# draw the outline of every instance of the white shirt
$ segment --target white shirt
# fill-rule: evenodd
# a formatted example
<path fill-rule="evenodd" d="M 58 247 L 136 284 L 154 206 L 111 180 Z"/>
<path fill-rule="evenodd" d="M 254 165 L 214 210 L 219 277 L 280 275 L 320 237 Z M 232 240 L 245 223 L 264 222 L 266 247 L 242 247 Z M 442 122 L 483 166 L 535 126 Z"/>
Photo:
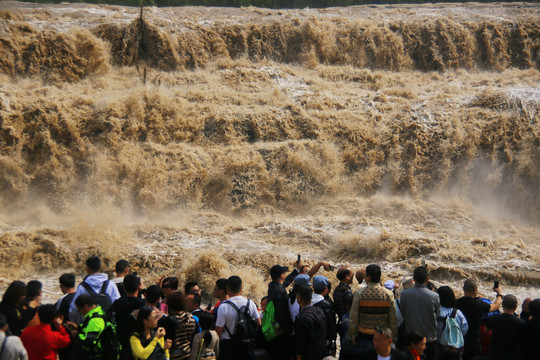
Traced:
<path fill-rule="evenodd" d="M 248 299 L 242 296 L 236 296 L 228 299 L 220 304 L 218 314 L 216 321 L 216 327 L 224 327 L 221 339 L 230 339 L 234 333 L 236 329 L 236 325 L 238 316 L 236 309 L 231 305 L 227 303 L 230 302 L 237 306 L 239 309 L 243 306 L 247 306 Z M 253 301 L 249 301 L 249 312 L 253 319 L 259 319 L 259 313 L 256 305 Z"/>
<path fill-rule="evenodd" d="M 300 307 L 296 300 L 296 298 L 292 304 L 291 303 L 289 299 L 288 302 L 289 309 L 293 324 L 295 323 L 296 317 L 299 313 L 300 309 Z"/>
<path fill-rule="evenodd" d="M 312 298 L 311 305 L 315 305 L 315 304 L 324 300 L 324 297 L 322 295 L 313 293 Z"/>
<path fill-rule="evenodd" d="M 386 357 L 380 356 L 382 355 L 377 355 L 377 360 L 390 360 L 391 358 L 391 356 Z"/>

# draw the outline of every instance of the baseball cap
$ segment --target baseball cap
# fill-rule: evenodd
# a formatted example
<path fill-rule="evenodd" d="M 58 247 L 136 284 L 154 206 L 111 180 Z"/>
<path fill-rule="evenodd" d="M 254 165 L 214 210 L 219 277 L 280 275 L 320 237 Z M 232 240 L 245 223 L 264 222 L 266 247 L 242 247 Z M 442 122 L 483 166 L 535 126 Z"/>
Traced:
<path fill-rule="evenodd" d="M 384 282 L 384 287 L 389 290 L 394 290 L 394 288 L 395 284 L 393 280 L 388 280 Z"/>
<path fill-rule="evenodd" d="M 289 270 L 287 266 L 275 265 L 273 266 L 272 266 L 270 270 L 270 274 L 272 279 L 277 278 L 282 274 L 288 272 Z"/>
<path fill-rule="evenodd" d="M 310 279 L 309 275 L 305 274 L 300 274 L 295 277 L 294 280 L 295 285 L 304 285 L 302 284 L 312 285 L 310 281 Z"/>
<path fill-rule="evenodd" d="M 328 287 L 329 282 L 327 278 L 324 276 L 318 275 L 313 278 L 313 288 L 316 290 L 322 290 Z"/>

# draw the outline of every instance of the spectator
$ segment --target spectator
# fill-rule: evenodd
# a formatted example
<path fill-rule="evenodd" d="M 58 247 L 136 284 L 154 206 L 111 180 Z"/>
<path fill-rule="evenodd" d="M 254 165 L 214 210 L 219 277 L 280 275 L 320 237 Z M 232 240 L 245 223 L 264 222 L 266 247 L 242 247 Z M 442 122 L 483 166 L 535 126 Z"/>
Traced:
<path fill-rule="evenodd" d="M 123 349 L 129 349 L 129 341 L 132 330 L 136 320 L 132 313 L 145 305 L 145 300 L 139 297 L 139 293 L 142 287 L 140 276 L 129 274 L 123 278 L 123 286 L 126 296 L 118 299 L 113 303 L 112 308 L 113 312 L 115 315 L 117 326 L 117 337 Z"/>
<path fill-rule="evenodd" d="M 72 301 L 75 294 L 76 290 L 75 286 L 76 278 L 74 274 L 65 273 L 59 277 L 60 288 L 63 294 L 62 298 L 58 300 L 55 306 L 59 314 L 62 315 L 64 320 L 69 320 L 69 309 Z"/>
<path fill-rule="evenodd" d="M 15 336 L 8 336 L 7 332 L 8 330 L 8 324 L 5 316 L 0 313 L 0 343 L 1 347 L 0 352 L 0 360 L 27 360 L 28 358 L 27 352 L 21 341 L 19 337 Z"/>
<path fill-rule="evenodd" d="M 59 277 L 60 288 L 64 296 L 58 300 L 55 306 L 57 310 L 63 321 L 69 321 L 69 312 L 70 306 L 76 291 L 75 282 L 76 284 L 76 278 L 74 274 L 65 273 Z M 69 346 L 58 350 L 58 355 L 60 360 L 71 360 L 76 347 L 75 341 L 72 341 Z"/>
<path fill-rule="evenodd" d="M 185 299 L 186 303 L 185 307 L 187 311 L 191 313 L 194 317 L 197 317 L 197 323 L 198 321 L 198 316 L 201 312 L 205 311 L 200 307 L 201 303 L 201 297 L 199 294 L 195 293 L 196 294 L 186 294 Z"/>
<path fill-rule="evenodd" d="M 162 278 L 160 282 L 160 286 L 163 294 L 163 298 L 164 300 L 161 305 L 161 311 L 166 314 L 168 314 L 168 310 L 166 302 L 167 297 L 173 292 L 178 290 L 178 287 L 179 281 L 177 277 L 165 277 L 167 278 Z"/>
<path fill-rule="evenodd" d="M 156 331 L 152 330 L 157 327 L 158 318 L 161 316 L 156 309 L 146 306 L 144 306 L 139 310 L 136 324 L 135 331 L 130 338 L 130 345 L 133 356 L 136 360 L 140 359 L 145 360 L 152 356 L 152 360 L 164 360 L 169 358 L 169 349 L 172 343 L 171 340 L 164 340 L 165 328 L 159 327 Z"/>
<path fill-rule="evenodd" d="M 294 325 L 296 345 L 296 358 L 299 360 L 322 360 L 327 354 L 326 337 L 327 339 L 326 318 L 323 311 L 319 308 L 311 306 L 313 290 L 307 284 L 297 286 L 296 292 L 296 298 L 300 307 L 300 311 L 297 317 Z"/>
<path fill-rule="evenodd" d="M 385 327 L 381 328 L 377 327 L 374 331 L 373 338 L 373 347 L 361 353 L 358 359 L 363 360 L 376 360 L 380 359 L 399 360 L 407 360 L 407 357 L 401 352 L 391 347 L 393 334 L 390 329 Z"/>
<path fill-rule="evenodd" d="M 181 292 L 177 291 L 172 293 L 171 293 L 167 299 L 169 310 L 169 315 L 168 317 L 170 321 L 165 329 L 170 336 L 172 343 L 170 351 L 171 356 L 171 360 L 181 360 L 188 359 L 192 350 L 191 346 L 191 342 L 196 332 L 197 324 L 193 315 L 188 312 L 185 306 L 185 297 Z M 202 311 L 200 315 L 206 312 Z M 199 296 L 197 295 L 189 295 L 192 296 Z"/>
<path fill-rule="evenodd" d="M 214 307 L 212 311 L 212 313 L 214 317 L 214 323 L 217 318 L 219 307 L 223 301 L 225 301 L 229 299 L 229 297 L 226 290 L 226 283 L 227 279 L 223 278 L 219 278 L 215 283 L 215 286 L 213 292 L 213 296 L 217 298 L 218 300 Z"/>
<path fill-rule="evenodd" d="M 366 269 L 364 268 L 356 271 L 355 276 L 356 279 L 359 285 L 361 285 L 364 280 L 366 273 Z"/>
<path fill-rule="evenodd" d="M 395 294 L 395 290 L 396 286 L 394 281 L 392 280 L 388 280 L 384 282 L 383 285 L 385 288 L 391 291 Z"/>
<path fill-rule="evenodd" d="M 457 302 L 453 290 L 447 286 L 442 286 L 437 289 L 437 293 L 439 294 L 441 307 L 440 314 L 437 325 L 437 339 L 440 340 L 443 329 L 446 325 L 446 318 L 455 312 L 454 318 L 459 326 L 464 337 L 468 330 L 468 324 L 466 319 L 462 312 L 457 309 Z M 441 346 L 439 342 L 439 360 L 450 359 L 461 359 L 461 349 L 449 348 Z"/>
<path fill-rule="evenodd" d="M 162 298 L 162 292 L 159 286 L 157 285 L 150 285 L 146 290 L 145 299 L 146 301 L 146 305 L 154 308 L 160 310 L 160 302 Z"/>
<path fill-rule="evenodd" d="M 20 336 L 22 331 L 32 319 L 35 315 L 36 311 L 40 304 L 40 299 L 35 299 L 28 303 L 27 307 L 23 309 L 22 305 L 27 292 L 27 286 L 21 281 L 13 281 L 8 287 L 6 291 L 3 295 L 2 301 L 0 304 L 0 314 L 5 316 L 8 326 L 8 330 L 12 335 Z"/>
<path fill-rule="evenodd" d="M 250 359 L 250 353 L 234 348 L 232 338 L 234 336 L 238 319 L 238 312 L 234 306 L 239 309 L 245 306 L 249 309 L 249 313 L 252 319 L 255 319 L 259 327 L 261 323 L 261 321 L 258 315 L 258 311 L 255 303 L 242 296 L 242 281 L 240 277 L 236 276 L 232 276 L 227 279 L 226 286 L 230 299 L 221 304 L 216 323 L 216 331 L 220 339 L 220 360 L 235 360 Z"/>
<path fill-rule="evenodd" d="M 266 308 L 268 304 L 268 296 L 265 296 L 261 299 L 260 304 L 260 316 L 262 320 L 263 315 L 266 310 Z"/>
<path fill-rule="evenodd" d="M 24 310 L 30 308 L 31 308 L 30 303 L 36 301 L 38 301 L 41 305 L 41 298 L 43 285 L 40 281 L 36 280 L 30 280 L 27 285 L 27 292 L 25 297 L 23 301 L 22 309 Z M 36 311 L 33 318 L 28 322 L 27 326 L 34 326 L 39 324 L 39 318 Z"/>
<path fill-rule="evenodd" d="M 436 292 L 437 290 L 437 288 L 433 282 L 429 281 L 428 281 L 426 285 L 428 289 L 428 290 Z"/>
<path fill-rule="evenodd" d="M 440 304 L 439 295 L 435 292 L 428 289 L 427 284 L 429 280 L 428 275 L 428 269 L 424 266 L 419 266 L 414 270 L 413 277 L 415 284 L 413 288 L 405 290 L 401 293 L 400 302 L 400 307 L 405 323 L 405 333 L 410 333 L 415 330 L 419 332 L 426 337 L 426 347 L 425 356 L 427 360 L 437 359 L 438 346 L 437 343 L 437 320 L 440 315 Z"/>
<path fill-rule="evenodd" d="M 426 348 L 426 338 L 417 331 L 414 331 L 406 336 L 407 340 L 407 349 L 405 353 L 408 360 L 420 360 L 424 357 L 422 355 Z"/>
<path fill-rule="evenodd" d="M 29 360 L 57 360 L 58 350 L 67 347 L 70 343 L 70 336 L 62 325 L 62 319 L 57 316 L 57 312 L 55 306 L 51 304 L 39 306 L 38 312 L 39 324 L 25 328 L 21 335 L 21 340 L 27 351 Z"/>
<path fill-rule="evenodd" d="M 130 270 L 130 266 L 127 260 L 126 260 L 120 259 L 122 260 L 118 260 L 115 266 L 115 271 L 116 275 L 113 280 L 116 285 L 118 290 L 121 297 L 125 297 L 126 295 L 123 282 L 125 276 L 129 274 Z"/>
<path fill-rule="evenodd" d="M 25 305 L 34 300 L 41 297 L 42 293 L 43 284 L 40 281 L 36 280 L 32 280 L 28 282 L 27 287 L 27 292 L 25 300 Z"/>
<path fill-rule="evenodd" d="M 184 292 L 186 296 L 193 294 L 198 294 L 196 295 L 202 296 L 202 291 L 197 282 L 189 282 L 185 284 L 184 288 L 185 292 Z"/>
<path fill-rule="evenodd" d="M 414 281 L 412 276 L 405 276 L 400 282 L 398 287 L 395 292 L 395 296 L 396 300 L 400 298 L 401 293 L 405 290 L 414 287 Z"/>
<path fill-rule="evenodd" d="M 313 287 L 314 293 L 312 296 L 312 305 L 319 308 L 324 312 L 326 320 L 327 336 L 326 345 L 327 343 L 327 355 L 335 355 L 336 349 L 335 343 L 337 335 L 336 324 L 336 317 L 333 309 L 333 305 L 326 300 L 325 299 L 329 292 L 329 282 L 326 277 L 318 275 L 313 278 Z"/>
<path fill-rule="evenodd" d="M 533 299 L 529 297 L 525 299 L 524 298 L 522 305 L 522 310 L 520 314 L 520 318 L 526 321 L 530 318 L 529 304 Z"/>
<path fill-rule="evenodd" d="M 338 280 L 340 281 L 333 294 L 334 302 L 334 309 L 337 316 L 338 316 L 337 331 L 340 337 L 340 341 L 342 342 L 348 329 L 344 326 L 343 321 L 343 316 L 347 314 L 346 305 L 349 301 L 349 298 L 352 302 L 353 294 L 350 286 L 353 282 L 354 274 L 352 270 L 349 267 L 343 266 L 339 268 L 339 269 L 336 275 Z"/>
<path fill-rule="evenodd" d="M 300 306 L 297 301 L 296 296 L 296 291 L 298 287 L 302 285 L 306 285 L 310 286 L 312 285 L 310 281 L 310 276 L 306 274 L 298 274 L 294 279 L 294 285 L 292 290 L 289 294 L 288 305 L 289 311 L 291 318 L 292 323 L 294 323 L 298 314 L 300 310 Z"/>
<path fill-rule="evenodd" d="M 193 338 L 193 342 L 191 354 L 189 358 L 191 360 L 206 359 L 210 360 L 219 358 L 219 338 L 217 334 L 214 330 L 210 330 L 214 327 L 214 318 L 209 312 L 204 312 L 200 314 L 200 324 L 202 331 Z"/>
<path fill-rule="evenodd" d="M 538 342 L 540 338 L 540 299 L 534 299 L 529 304 L 529 309 L 530 317 L 527 322 L 519 327 L 516 332 L 516 338 L 521 350 L 521 360 L 536 360 L 540 359 L 540 346 Z"/>
<path fill-rule="evenodd" d="M 340 342 L 341 346 L 339 356 L 339 360 L 354 360 L 356 357 L 356 350 L 354 346 L 348 330 L 349 328 L 349 323 L 350 309 L 352 305 L 353 298 L 348 298 L 346 305 L 346 310 L 347 310 L 346 314 L 342 318 L 343 325 L 345 330 L 344 335 Z"/>
<path fill-rule="evenodd" d="M 486 323 L 486 328 L 492 331 L 489 352 L 491 359 L 496 360 L 515 359 L 519 359 L 521 355 L 519 345 L 516 340 L 516 329 L 526 322 L 519 318 L 515 313 L 518 303 L 516 297 L 513 295 L 505 295 L 502 302 L 503 313 L 489 318 Z"/>
<path fill-rule="evenodd" d="M 275 265 L 270 268 L 270 275 L 272 280 L 268 285 L 268 301 L 273 301 L 275 314 L 275 321 L 277 332 L 276 338 L 269 344 L 268 349 L 272 359 L 278 360 L 290 358 L 291 355 L 290 350 L 291 346 L 290 341 L 290 337 L 292 329 L 292 322 L 289 310 L 287 292 L 283 284 L 286 278 L 286 274 L 289 270 L 287 266 Z"/>
<path fill-rule="evenodd" d="M 71 329 L 71 334 L 78 340 L 77 354 L 76 358 L 102 359 L 104 356 L 104 351 L 100 343 L 100 334 L 104 331 L 106 324 L 105 320 L 106 316 L 101 307 L 94 303 L 90 295 L 86 294 L 82 294 L 75 299 L 75 304 L 77 311 L 83 316 L 83 323 L 79 326 L 70 321 L 65 324 Z"/>
<path fill-rule="evenodd" d="M 314 274 L 322 267 L 328 271 L 330 268 L 330 263 L 323 261 L 321 261 L 312 267 L 310 267 L 307 274 L 299 274 L 294 277 L 294 285 L 292 290 L 289 294 L 288 305 L 290 316 L 293 324 L 300 310 L 300 307 L 296 299 L 296 293 L 295 288 L 301 285 L 306 284 L 310 286 L 312 285 L 310 281 Z M 327 297 L 324 299 L 328 301 L 329 297 Z"/>
<path fill-rule="evenodd" d="M 497 294 L 495 302 L 491 305 L 481 300 L 477 297 L 478 292 L 477 285 L 473 280 L 467 279 L 463 285 L 464 296 L 457 300 L 457 307 L 464 315 L 468 323 L 469 328 L 467 333 L 464 338 L 465 343 L 463 356 L 464 360 L 469 360 L 481 354 L 480 347 L 480 324 L 482 318 L 486 313 L 499 310 L 502 300 L 501 288 L 495 288 L 493 289 Z"/>
<path fill-rule="evenodd" d="M 87 275 L 83 281 L 78 287 L 71 304 L 70 309 L 70 320 L 74 323 L 78 324 L 82 322 L 81 312 L 77 312 L 76 299 L 83 294 L 92 295 L 93 291 L 96 295 L 103 291 L 109 298 L 111 304 L 121 297 L 114 282 L 109 281 L 107 274 L 100 273 L 101 267 L 101 261 L 99 257 L 95 256 L 91 256 L 86 261 L 86 269 Z"/>
<path fill-rule="evenodd" d="M 396 316 L 398 325 L 396 345 L 398 349 L 402 350 L 406 349 L 407 343 L 406 345 L 407 338 L 406 340 L 405 325 L 403 317 L 401 312 L 400 299 L 399 299 L 403 291 L 414 287 L 414 282 L 413 277 L 409 276 L 405 276 L 400 283 L 395 293 Z"/>
<path fill-rule="evenodd" d="M 376 328 L 383 327 L 391 329 L 393 334 L 397 333 L 397 325 L 395 305 L 393 293 L 380 285 L 381 270 L 378 265 L 373 264 L 366 267 L 365 276 L 367 287 L 360 288 L 355 292 L 351 309 L 349 331 L 354 344 L 358 352 L 360 352 L 373 347 L 373 338 Z"/>

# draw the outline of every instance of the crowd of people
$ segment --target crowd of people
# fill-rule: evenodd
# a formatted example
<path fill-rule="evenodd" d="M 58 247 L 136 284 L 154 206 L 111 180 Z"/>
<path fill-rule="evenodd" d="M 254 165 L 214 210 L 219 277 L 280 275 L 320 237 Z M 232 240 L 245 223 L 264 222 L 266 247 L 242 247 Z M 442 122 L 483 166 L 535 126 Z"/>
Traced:
<path fill-rule="evenodd" d="M 242 279 L 238 276 L 216 279 L 212 294 L 217 303 L 201 308 L 202 290 L 197 282 L 187 282 L 180 291 L 177 277 L 163 277 L 146 289 L 137 273 L 131 273 L 129 263 L 123 259 L 116 263 L 116 277 L 111 279 L 103 273 L 100 258 L 92 255 L 86 262 L 87 275 L 77 287 L 75 274 L 64 274 L 58 279 L 63 296 L 54 304 L 41 304 L 42 283 L 36 279 L 29 282 L 13 281 L 5 291 L 0 306 L 0 360 L 37 359 L 84 360 L 112 359 L 187 360 L 212 359 L 233 360 L 253 359 L 304 360 L 343 359 L 376 360 L 496 359 L 540 360 L 540 299 L 526 299 L 517 315 L 518 302 L 514 294 L 503 295 L 499 284 L 494 284 L 495 301 L 478 297 L 477 283 L 468 278 L 463 283 L 463 296 L 457 299 L 451 286 L 436 287 L 429 279 L 427 266 L 418 266 L 412 275 L 397 281 L 381 281 L 381 268 L 374 263 L 356 271 L 345 265 L 336 270 L 338 284 L 332 292 L 332 281 L 318 273 L 320 269 L 334 270 L 329 263 L 322 261 L 310 267 L 297 260 L 291 272 L 287 266 L 275 265 L 270 268 L 268 294 L 258 302 L 243 293 Z M 355 278 L 358 283 L 356 291 L 352 288 Z"/>

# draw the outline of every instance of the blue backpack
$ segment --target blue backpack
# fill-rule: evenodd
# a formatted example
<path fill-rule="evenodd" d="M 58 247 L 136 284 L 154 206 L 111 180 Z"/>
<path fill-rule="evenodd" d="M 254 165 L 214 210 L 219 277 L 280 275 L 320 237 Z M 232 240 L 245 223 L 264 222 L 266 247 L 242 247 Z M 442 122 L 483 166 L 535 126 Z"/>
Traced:
<path fill-rule="evenodd" d="M 459 325 L 455 318 L 457 313 L 457 309 L 455 307 L 450 315 L 445 317 L 440 317 L 439 320 L 444 322 L 442 332 L 440 337 L 439 342 L 442 346 L 450 347 L 458 349 L 464 347 L 464 341 L 463 334 Z"/>

